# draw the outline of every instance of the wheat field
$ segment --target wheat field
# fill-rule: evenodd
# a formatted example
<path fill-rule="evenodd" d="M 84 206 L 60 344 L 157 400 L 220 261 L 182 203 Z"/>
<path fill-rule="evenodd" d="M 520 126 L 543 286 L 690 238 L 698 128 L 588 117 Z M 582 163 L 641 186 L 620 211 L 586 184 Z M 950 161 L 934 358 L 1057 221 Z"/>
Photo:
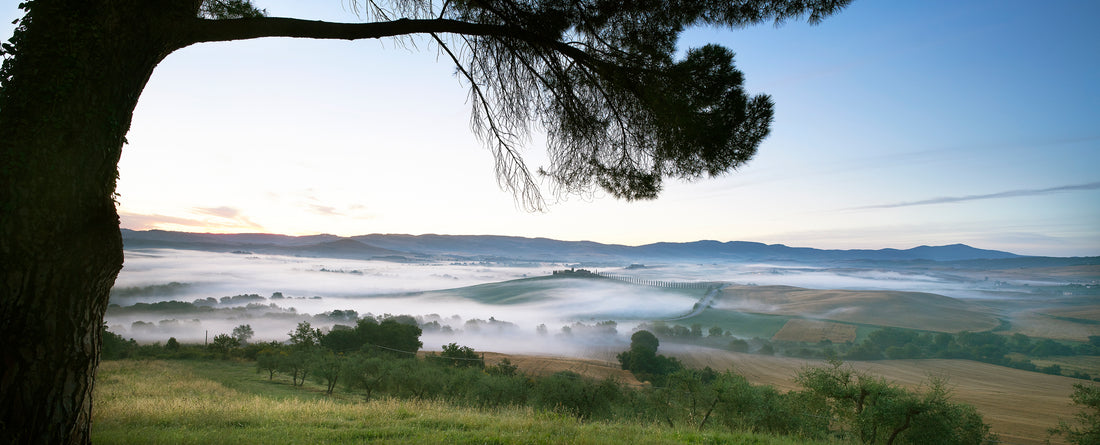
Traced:
<path fill-rule="evenodd" d="M 771 339 L 777 341 L 786 341 L 816 343 L 824 340 L 828 340 L 834 343 L 843 343 L 856 340 L 857 332 L 856 326 L 852 325 L 815 320 L 799 319 L 790 319 L 784 325 Z"/>

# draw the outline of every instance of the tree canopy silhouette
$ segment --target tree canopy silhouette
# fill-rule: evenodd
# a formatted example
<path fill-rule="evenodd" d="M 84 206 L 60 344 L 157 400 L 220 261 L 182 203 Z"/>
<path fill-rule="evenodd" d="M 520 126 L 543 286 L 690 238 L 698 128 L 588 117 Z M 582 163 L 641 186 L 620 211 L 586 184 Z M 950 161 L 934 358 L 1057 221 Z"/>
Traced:
<path fill-rule="evenodd" d="M 600 189 L 627 200 L 657 197 L 665 178 L 697 178 L 725 173 L 749 160 L 768 133 L 774 107 L 768 96 L 746 94 L 731 51 L 713 44 L 677 53 L 677 37 L 688 27 L 703 25 L 735 28 L 804 18 L 813 24 L 842 9 L 850 0 L 633 1 L 579 0 L 427 0 L 353 1 L 361 23 L 338 23 L 271 17 L 247 0 L 27 0 L 18 5 L 26 12 L 3 51 L 0 86 L 0 339 L 8 348 L 0 374 L 0 442 L 83 443 L 88 441 L 92 386 L 101 342 L 100 326 L 110 290 L 122 265 L 122 248 L 114 199 L 119 158 L 137 101 L 155 67 L 172 52 L 197 43 L 275 37 L 355 40 L 422 36 L 454 63 L 470 89 L 473 128 L 495 155 L 497 178 L 531 208 L 540 208 L 545 201 L 535 179 L 541 173 L 555 193 L 579 193 Z M 526 165 L 516 149 L 535 130 L 547 134 L 549 164 L 534 170 Z"/>

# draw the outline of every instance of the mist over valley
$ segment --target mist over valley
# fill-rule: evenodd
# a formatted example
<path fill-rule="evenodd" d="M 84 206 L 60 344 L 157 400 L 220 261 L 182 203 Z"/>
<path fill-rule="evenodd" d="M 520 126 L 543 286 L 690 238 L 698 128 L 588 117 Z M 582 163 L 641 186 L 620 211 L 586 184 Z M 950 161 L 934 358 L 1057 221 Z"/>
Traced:
<path fill-rule="evenodd" d="M 224 235 L 124 230 L 126 262 L 113 290 L 107 321 L 112 329 L 143 342 L 165 341 L 171 335 L 182 341 L 196 341 L 247 322 L 257 329 L 256 340 L 282 340 L 297 321 L 311 317 L 323 328 L 340 322 L 322 318 L 336 310 L 364 315 L 407 314 L 448 327 L 448 333 L 425 331 L 426 338 L 453 336 L 487 350 L 523 353 L 524 342 L 534 339 L 538 325 L 546 325 L 546 337 L 568 343 L 579 341 L 560 334 L 562 326 L 611 320 L 619 324 L 620 344 L 638 323 L 676 319 L 692 313 L 709 288 L 721 288 L 709 307 L 675 323 L 689 325 L 706 320 L 720 326 L 721 313 L 756 314 L 949 332 L 984 331 L 1005 325 L 1031 326 L 1042 311 L 1094 309 L 1100 258 L 1025 257 L 959 245 L 908 249 L 829 251 L 752 243 L 664 243 L 638 247 L 511 237 L 374 235 L 346 238 L 325 235 L 302 237 L 255 234 Z M 939 327 L 897 320 L 900 313 L 943 319 L 944 314 L 966 314 L 959 323 Z M 553 271 L 579 268 L 638 282 L 697 287 L 663 287 L 602 278 L 553 276 Z M 1063 318 L 1048 319 L 1046 324 L 1067 324 L 1066 339 L 1084 340 L 1100 331 Z M 143 312 L 132 306 L 173 300 L 192 304 L 192 309 Z M 510 323 L 491 335 L 467 321 L 492 319 Z M 504 345 L 511 339 L 520 349 Z M 424 342 L 429 349 L 439 342 Z"/>
<path fill-rule="evenodd" d="M 858 369 L 879 374 L 908 387 L 921 388 L 929 374 L 950 376 L 958 398 L 977 407 L 998 433 L 1016 443 L 1039 443 L 1047 428 L 1069 412 L 1065 403 L 1073 383 L 1100 376 L 1100 257 L 1030 257 L 960 245 L 874 250 L 822 250 L 753 243 L 708 241 L 630 246 L 497 236 L 373 235 L 345 238 L 326 235 L 302 237 L 256 234 L 225 235 L 123 230 L 126 262 L 113 290 L 105 321 L 110 331 L 144 345 L 161 345 L 171 341 L 202 345 L 245 324 L 254 332 L 249 343 L 286 342 L 303 321 L 325 333 L 369 320 L 415 324 L 420 330 L 421 354 L 455 345 L 472 348 L 495 364 L 506 357 L 529 373 L 575 372 L 594 378 L 616 378 L 633 385 L 643 385 L 628 371 L 619 369 L 620 354 L 632 346 L 632 334 L 644 329 L 660 339 L 660 351 L 692 367 L 734 371 L 756 382 L 792 391 L 801 368 L 838 357 Z M 1021 381 L 1043 390 L 1043 394 L 1015 391 Z M 1033 407 L 1034 416 L 1021 416 L 1013 406 Z M 419 351 L 388 351 L 411 356 Z"/>

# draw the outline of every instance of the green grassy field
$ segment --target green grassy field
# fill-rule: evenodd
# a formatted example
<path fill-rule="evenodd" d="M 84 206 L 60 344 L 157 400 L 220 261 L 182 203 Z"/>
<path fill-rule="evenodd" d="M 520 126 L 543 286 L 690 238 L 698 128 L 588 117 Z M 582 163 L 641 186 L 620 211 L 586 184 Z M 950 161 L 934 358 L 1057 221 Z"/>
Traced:
<path fill-rule="evenodd" d="M 539 444 L 671 443 L 789 445 L 807 443 L 802 440 L 743 433 L 702 432 L 651 425 L 609 422 L 584 422 L 565 415 L 520 408 L 487 411 L 455 407 L 442 402 L 383 399 L 363 402 L 357 398 L 324 396 L 317 387 L 294 388 L 277 380 L 270 383 L 249 364 L 229 361 L 120 361 L 103 361 L 99 371 L 94 402 L 92 436 L 94 443 L 187 444 L 229 443 L 244 444 L 439 443 L 500 444 L 512 443 Z"/>

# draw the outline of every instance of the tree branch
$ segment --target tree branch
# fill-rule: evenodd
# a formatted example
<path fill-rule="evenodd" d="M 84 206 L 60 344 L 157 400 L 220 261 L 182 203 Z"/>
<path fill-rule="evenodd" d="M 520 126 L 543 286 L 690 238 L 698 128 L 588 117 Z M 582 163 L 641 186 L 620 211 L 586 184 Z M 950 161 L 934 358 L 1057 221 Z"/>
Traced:
<path fill-rule="evenodd" d="M 342 23 L 285 18 L 265 17 L 257 18 L 218 20 L 196 19 L 190 24 L 188 44 L 194 43 L 227 41 L 271 37 L 282 37 L 349 40 L 372 39 L 414 34 L 439 33 L 508 37 L 529 40 L 537 36 L 523 32 L 516 28 L 489 24 L 479 24 L 447 19 L 401 19 L 390 21 L 363 23 Z"/>
<path fill-rule="evenodd" d="M 271 37 L 280 37 L 349 40 L 374 39 L 415 34 L 446 33 L 473 36 L 488 36 L 513 38 L 549 48 L 594 68 L 605 65 L 586 52 L 554 38 L 527 31 L 515 26 L 473 23 L 449 19 L 401 19 L 389 21 L 362 23 L 343 23 L 272 17 L 213 20 L 197 18 L 187 24 L 180 48 L 196 43 L 229 41 Z"/>

